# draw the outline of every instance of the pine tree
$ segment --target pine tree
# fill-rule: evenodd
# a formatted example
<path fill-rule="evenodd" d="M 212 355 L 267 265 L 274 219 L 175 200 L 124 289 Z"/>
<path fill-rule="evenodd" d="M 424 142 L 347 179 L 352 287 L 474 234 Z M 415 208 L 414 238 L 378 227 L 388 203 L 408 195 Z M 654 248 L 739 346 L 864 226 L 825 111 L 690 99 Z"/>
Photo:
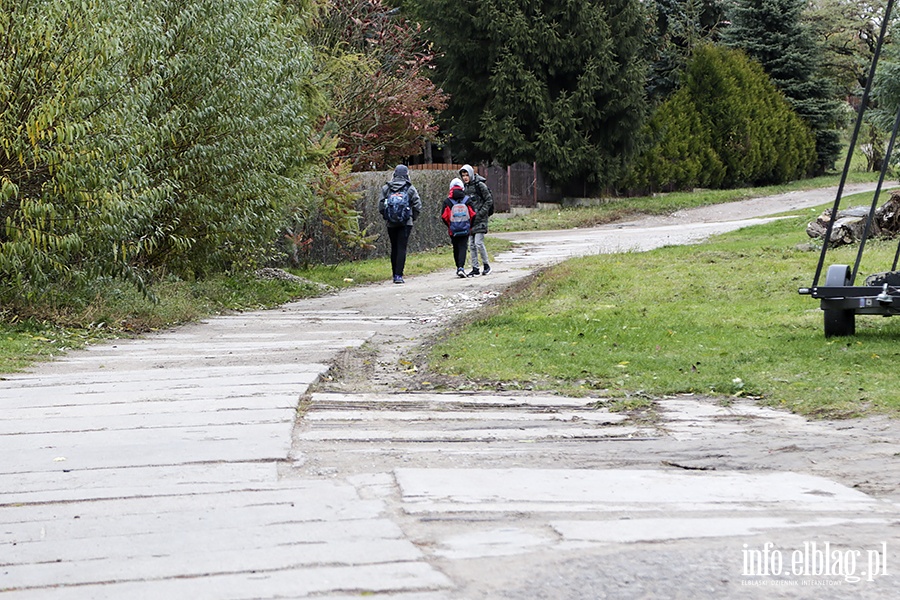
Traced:
<path fill-rule="evenodd" d="M 789 100 L 793 108 L 809 126 L 816 138 L 816 174 L 833 168 L 841 149 L 838 130 L 841 119 L 840 103 L 835 99 L 831 82 L 821 76 L 820 53 L 809 29 L 803 23 L 801 17 L 806 4 L 805 0 L 736 0 L 730 11 L 731 26 L 724 31 L 723 40 L 726 44 L 743 50 L 752 58 L 761 64 L 776 86 Z"/>
<path fill-rule="evenodd" d="M 618 177 L 634 150 L 634 141 L 645 114 L 644 90 L 646 66 L 642 56 L 645 19 L 637 0 L 572 1 L 530 0 L 419 0 L 409 3 L 430 29 L 430 34 L 441 57 L 438 64 L 438 84 L 451 95 L 449 107 L 443 114 L 444 131 L 452 134 L 456 150 L 468 159 L 489 157 L 506 164 L 536 160 L 553 182 L 562 186 L 607 185 Z"/>

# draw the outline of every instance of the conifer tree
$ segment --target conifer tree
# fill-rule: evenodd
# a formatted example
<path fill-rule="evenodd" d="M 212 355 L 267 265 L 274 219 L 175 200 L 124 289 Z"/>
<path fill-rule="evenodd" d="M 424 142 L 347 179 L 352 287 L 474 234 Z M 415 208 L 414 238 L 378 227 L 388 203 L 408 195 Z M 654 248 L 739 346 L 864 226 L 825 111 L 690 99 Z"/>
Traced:
<path fill-rule="evenodd" d="M 657 109 L 644 132 L 651 142 L 634 162 L 627 184 L 633 189 L 650 191 L 781 183 L 808 175 L 815 160 L 814 142 L 811 132 L 756 62 L 749 59 L 741 51 L 707 44 L 697 47 L 685 71 L 683 85 Z"/>
<path fill-rule="evenodd" d="M 644 92 L 646 65 L 642 56 L 645 19 L 637 0 L 572 1 L 546 0 L 419 0 L 407 3 L 428 26 L 439 54 L 438 85 L 451 94 L 450 105 L 443 115 L 443 128 L 453 136 L 455 150 L 467 159 L 491 157 L 505 164 L 536 160 L 550 180 L 562 186 L 607 185 L 617 178 L 634 149 L 634 141 L 645 114 Z"/>
<path fill-rule="evenodd" d="M 820 52 L 809 29 L 802 21 L 802 13 L 806 5 L 805 0 L 736 0 L 729 13 L 732 24 L 723 32 L 723 40 L 726 44 L 743 50 L 752 58 L 761 64 L 776 86 L 789 100 L 793 108 L 814 133 L 816 141 L 816 174 L 833 168 L 841 149 L 838 130 L 841 119 L 840 103 L 835 99 L 831 82 L 821 75 Z"/>

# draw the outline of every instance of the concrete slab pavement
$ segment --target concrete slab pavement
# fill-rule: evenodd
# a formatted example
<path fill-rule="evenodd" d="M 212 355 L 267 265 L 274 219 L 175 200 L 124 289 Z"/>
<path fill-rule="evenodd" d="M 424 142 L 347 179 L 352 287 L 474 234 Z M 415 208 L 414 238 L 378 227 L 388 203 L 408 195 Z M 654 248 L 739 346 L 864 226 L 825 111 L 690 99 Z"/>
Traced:
<path fill-rule="evenodd" d="M 357 312 L 336 311 L 319 299 L 321 310 L 292 308 L 222 317 L 160 334 L 93 347 L 0 382 L 0 591 L 9 598 L 237 598 L 298 597 L 351 590 L 411 592 L 447 589 L 451 582 L 426 562 L 420 552 L 385 514 L 382 502 L 361 499 L 353 486 L 342 482 L 285 479 L 278 473 L 290 453 L 292 429 L 301 397 L 340 351 L 361 345 L 381 323 Z"/>

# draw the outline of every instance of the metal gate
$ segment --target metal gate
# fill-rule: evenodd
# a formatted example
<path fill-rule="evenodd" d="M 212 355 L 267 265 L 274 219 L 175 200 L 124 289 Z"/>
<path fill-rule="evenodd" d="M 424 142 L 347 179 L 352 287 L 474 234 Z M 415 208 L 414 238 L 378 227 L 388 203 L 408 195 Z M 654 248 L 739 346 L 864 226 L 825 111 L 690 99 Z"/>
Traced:
<path fill-rule="evenodd" d="M 506 167 L 492 166 L 479 168 L 478 172 L 486 178 L 494 198 L 495 212 L 508 212 L 516 208 L 536 208 L 539 203 L 558 203 L 561 199 L 561 194 L 547 185 L 539 167 L 536 163 L 516 163 Z"/>
<path fill-rule="evenodd" d="M 560 203 L 562 194 L 547 184 L 539 166 L 535 163 L 516 163 L 505 167 L 494 165 L 473 165 L 477 173 L 485 178 L 493 196 L 495 212 L 507 212 L 516 208 L 536 208 L 539 203 Z M 457 171 L 464 165 L 458 164 L 427 163 L 408 166 L 413 170 L 438 170 Z"/>

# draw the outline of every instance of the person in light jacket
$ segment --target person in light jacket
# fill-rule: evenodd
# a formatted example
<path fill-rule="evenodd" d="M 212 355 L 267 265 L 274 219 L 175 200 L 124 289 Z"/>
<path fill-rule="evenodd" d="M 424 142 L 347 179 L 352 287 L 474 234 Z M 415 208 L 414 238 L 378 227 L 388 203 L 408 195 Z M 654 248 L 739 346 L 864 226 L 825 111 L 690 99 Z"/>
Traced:
<path fill-rule="evenodd" d="M 460 177 L 465 186 L 464 192 L 470 199 L 470 203 L 476 214 L 473 219 L 469 242 L 472 270 L 468 273 L 468 277 L 479 275 L 488 275 L 491 271 L 487 252 L 484 241 L 485 236 L 488 231 L 488 222 L 493 206 L 493 200 L 491 192 L 486 183 L 486 179 L 475 173 L 473 167 L 467 164 L 459 170 Z M 483 264 L 483 270 L 479 267 Z"/>

